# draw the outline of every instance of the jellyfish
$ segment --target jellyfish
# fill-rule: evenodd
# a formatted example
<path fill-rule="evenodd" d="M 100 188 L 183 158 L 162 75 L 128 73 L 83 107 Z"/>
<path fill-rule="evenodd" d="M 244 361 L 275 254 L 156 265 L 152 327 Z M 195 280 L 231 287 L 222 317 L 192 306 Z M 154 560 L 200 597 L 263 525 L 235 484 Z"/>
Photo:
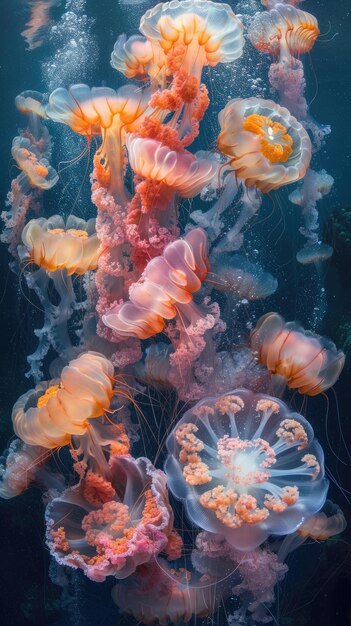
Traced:
<path fill-rule="evenodd" d="M 145 178 L 160 182 L 176 191 L 180 197 L 194 198 L 207 183 L 216 175 L 218 168 L 215 161 L 204 159 L 198 159 L 186 150 L 178 151 L 172 150 L 158 141 L 151 139 L 147 140 L 132 133 L 127 136 L 126 142 L 131 168 L 139 175 Z"/>
<path fill-rule="evenodd" d="M 29 186 L 36 187 L 40 189 L 50 189 L 58 182 L 58 174 L 45 158 L 42 158 L 35 146 L 31 145 L 30 140 L 23 137 L 16 137 L 13 141 L 11 153 L 18 166 L 27 177 Z"/>
<path fill-rule="evenodd" d="M 156 94 L 153 102 L 170 109 L 170 100 L 174 103 L 174 114 L 167 124 L 173 128 L 177 128 L 180 138 L 188 145 L 198 133 L 198 122 L 196 118 L 201 119 L 203 113 L 196 114 L 196 102 L 204 99 L 204 87 L 200 85 L 203 66 L 216 66 L 219 62 L 228 63 L 233 62 L 242 55 L 244 41 L 242 24 L 230 7 L 226 4 L 194 0 L 186 2 L 176 1 L 161 3 L 148 10 L 141 19 L 139 31 L 153 44 L 158 43 L 163 49 L 167 59 L 167 64 L 173 74 L 173 82 L 170 89 Z M 208 103 L 204 100 L 202 108 L 207 107 Z"/>
<path fill-rule="evenodd" d="M 168 437 L 166 444 L 169 453 L 165 466 L 169 488 L 174 495 L 183 501 L 187 515 L 194 524 L 209 532 L 218 534 L 239 551 L 253 550 L 267 539 L 269 535 L 284 535 L 294 532 L 306 517 L 311 516 L 323 506 L 329 484 L 324 477 L 323 460 L 323 451 L 315 439 L 311 426 L 301 415 L 291 412 L 285 404 L 275 398 L 241 389 L 218 397 L 206 398 L 187 411 Z"/>
<path fill-rule="evenodd" d="M 201 318 L 201 314 L 192 302 L 192 294 L 199 290 L 209 271 L 209 265 L 207 255 L 207 240 L 205 232 L 201 229 L 194 229 L 181 239 L 167 245 L 162 256 L 157 257 L 150 261 L 138 282 L 131 286 L 129 294 L 129 301 L 108 312 L 103 318 L 103 322 L 115 332 L 119 337 L 136 337 L 140 339 L 146 339 L 162 331 L 165 326 L 165 320 L 170 320 L 178 316 L 193 323 Z"/>
<path fill-rule="evenodd" d="M 110 361 L 100 354 L 86 351 L 63 368 L 60 379 L 41 383 L 21 396 L 14 405 L 12 413 L 12 419 L 15 433 L 25 444 L 52 449 L 69 444 L 73 435 L 82 435 L 91 427 L 88 420 L 99 417 L 109 408 L 113 394 L 114 368 Z"/>
<path fill-rule="evenodd" d="M 58 563 L 76 569 L 81 569 L 87 577 L 96 582 L 103 582 L 108 575 L 120 579 L 128 577 L 135 571 L 136 567 L 153 559 L 165 548 L 173 523 L 173 514 L 169 503 L 165 476 L 163 472 L 154 468 L 149 460 L 142 457 L 135 459 L 130 456 L 114 456 L 110 457 L 106 476 L 101 476 L 89 471 L 77 486 L 68 488 L 61 494 L 53 498 L 46 508 L 46 539 L 50 552 Z"/>
<path fill-rule="evenodd" d="M 133 616 L 139 623 L 166 626 L 171 623 L 188 623 L 192 617 L 199 618 L 213 614 L 223 595 L 228 595 L 229 591 L 219 579 L 209 575 L 200 576 L 192 568 L 180 567 L 176 569 L 172 567 L 163 559 L 159 557 L 153 561 L 138 567 L 134 575 L 118 583 L 112 590 L 112 597 L 114 601 L 121 610 Z"/>
<path fill-rule="evenodd" d="M 218 137 L 218 146 L 221 152 L 230 158 L 230 164 L 239 178 L 244 180 L 248 187 L 255 185 L 265 193 L 303 178 L 308 168 L 311 157 L 311 143 L 307 133 L 299 122 L 284 108 L 272 101 L 255 98 L 230 100 L 225 108 L 220 112 L 219 117 L 221 131 Z"/>
<path fill-rule="evenodd" d="M 27 264 L 24 273 L 28 285 L 36 294 L 43 308 L 44 314 L 43 326 L 35 332 L 39 340 L 37 350 L 27 358 L 30 365 L 28 376 L 32 376 L 37 381 L 41 379 L 41 364 L 50 347 L 58 353 L 63 361 L 67 362 L 75 356 L 77 350 L 73 347 L 68 325 L 74 311 L 83 310 L 87 302 L 81 298 L 81 289 L 77 289 L 72 279 L 72 274 L 83 275 L 97 267 L 100 243 L 95 232 L 95 219 L 85 221 L 72 215 L 68 217 L 66 222 L 61 216 L 55 215 L 48 219 L 42 218 L 29 221 L 22 233 L 22 246 L 18 247 L 20 259 Z M 30 261 L 39 268 L 32 272 L 27 269 Z"/>
<path fill-rule="evenodd" d="M 297 253 L 297 260 L 301 263 L 305 264 L 327 260 L 331 256 L 333 251 L 332 247 L 324 243 L 319 240 L 319 217 L 316 205 L 325 196 L 329 194 L 334 183 L 334 179 L 324 170 L 316 171 L 309 169 L 306 174 L 303 184 L 289 195 L 289 200 L 294 204 L 302 207 L 305 222 L 305 226 L 300 228 L 300 233 L 306 238 L 306 242 L 302 249 Z"/>
<path fill-rule="evenodd" d="M 214 66 L 219 62 L 229 63 L 241 57 L 244 44 L 243 26 L 229 5 L 205 0 L 201 1 L 193 0 L 186 2 L 177 1 L 161 3 L 147 11 L 141 19 L 140 30 L 147 39 L 152 42 L 158 42 L 168 56 L 175 53 L 179 56 L 182 68 L 190 75 L 196 76 L 200 80 L 203 67 L 207 65 Z"/>
<path fill-rule="evenodd" d="M 29 221 L 22 233 L 22 241 L 28 253 L 29 257 L 35 264 L 51 273 L 61 270 L 65 270 L 68 276 L 75 274 L 81 275 L 97 267 L 99 244 L 95 231 L 95 220 L 91 219 L 87 222 L 72 215 L 68 217 L 66 224 L 61 216 L 55 215 L 48 219 L 42 218 Z"/>
<path fill-rule="evenodd" d="M 269 272 L 265 272 L 258 263 L 253 263 L 244 257 L 238 254 L 230 254 L 222 253 L 211 268 L 214 276 L 214 286 L 216 290 L 221 291 L 245 300 L 252 301 L 266 298 L 273 294 L 277 290 L 278 282 Z"/>
<path fill-rule="evenodd" d="M 345 356 L 343 352 L 337 349 L 334 343 L 328 339 L 304 330 L 300 325 L 290 322 L 286 323 L 278 313 L 268 313 L 260 318 L 255 328 L 251 334 L 251 348 L 257 356 L 259 363 L 264 364 L 272 374 L 272 382 L 275 389 L 282 391 L 286 385 L 291 389 L 297 389 L 300 393 L 314 396 L 327 390 L 337 381 L 344 366 Z"/>
<path fill-rule="evenodd" d="M 44 447 L 28 445 L 18 439 L 14 439 L 11 443 L 9 447 L 0 458 L 0 498 L 9 499 L 21 494 L 35 479 L 37 471 L 47 458 L 47 451 Z"/>
<path fill-rule="evenodd" d="M 137 128 L 146 112 L 150 95 L 149 91 L 138 89 L 131 85 L 125 85 L 116 91 L 106 87 L 99 87 L 90 89 L 86 84 L 72 85 L 69 90 L 58 88 L 50 96 L 46 111 L 47 118 L 57 122 L 67 124 L 73 131 L 86 137 L 89 143 L 94 135 L 102 134 L 102 143 L 96 154 L 95 167 L 100 181 L 119 204 L 126 204 L 129 198 L 129 194 L 124 185 L 124 158 L 123 149 L 126 132 Z"/>
<path fill-rule="evenodd" d="M 166 75 L 166 59 L 164 51 L 158 42 L 149 41 L 141 35 L 133 35 L 128 38 L 124 33 L 118 37 L 111 55 L 111 66 L 115 69 L 123 74 L 129 79 L 144 81 L 150 80 L 161 87 L 165 87 Z"/>
<path fill-rule="evenodd" d="M 137 377 L 144 382 L 158 388 L 167 388 L 171 386 L 170 378 L 171 368 L 169 357 L 173 350 L 172 346 L 163 342 L 158 342 L 145 349 L 145 359 L 135 365 L 134 370 Z"/>

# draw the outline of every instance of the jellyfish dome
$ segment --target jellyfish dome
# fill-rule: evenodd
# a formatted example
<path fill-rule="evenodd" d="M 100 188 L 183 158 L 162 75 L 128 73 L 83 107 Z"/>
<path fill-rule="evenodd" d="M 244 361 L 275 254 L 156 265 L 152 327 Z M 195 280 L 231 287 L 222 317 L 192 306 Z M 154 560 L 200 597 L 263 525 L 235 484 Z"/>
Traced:
<path fill-rule="evenodd" d="M 141 35 L 134 35 L 128 38 L 124 33 L 118 37 L 111 55 L 111 66 L 115 69 L 123 74 L 130 79 L 144 81 L 155 78 L 162 83 L 163 71 L 166 62 L 166 58 L 163 50 L 159 44 L 155 42 L 151 42 Z"/>
<path fill-rule="evenodd" d="M 344 353 L 336 348 L 335 344 L 329 340 L 318 335 L 306 331 L 296 323 L 286 323 L 278 313 L 268 313 L 259 319 L 255 329 L 251 332 L 251 347 L 257 355 L 259 363 L 265 365 L 270 372 L 286 381 L 289 388 L 296 389 L 301 393 L 314 396 L 330 388 L 338 379 L 344 365 L 345 359 Z"/>
<path fill-rule="evenodd" d="M 324 541 L 343 532 L 347 525 L 345 517 L 341 509 L 329 500 L 327 500 L 324 509 L 308 519 L 298 528 L 297 533 L 303 538 L 310 538 L 317 541 Z"/>
<path fill-rule="evenodd" d="M 216 579 L 207 575 L 199 576 L 195 571 L 183 567 L 175 569 L 161 557 L 138 568 L 133 577 L 119 582 L 112 590 L 112 598 L 119 608 L 132 616 L 141 624 L 157 624 L 164 626 L 171 624 L 188 623 L 192 617 L 204 617 L 212 615 L 220 599 L 220 591 Z"/>
<path fill-rule="evenodd" d="M 198 228 L 189 232 L 184 238 L 168 244 L 165 248 L 162 256 L 156 257 L 149 262 L 140 279 L 132 285 L 129 291 L 129 301 L 112 310 L 102 317 L 104 324 L 121 336 L 134 337 L 145 339 L 162 331 L 165 325 L 165 319 L 173 319 L 177 314 L 177 310 L 183 305 L 190 305 L 192 300 L 192 294 L 199 290 L 209 271 L 209 265 L 207 251 L 207 238 L 205 233 L 202 229 Z"/>
<path fill-rule="evenodd" d="M 137 566 L 154 558 L 166 546 L 173 522 L 172 510 L 169 504 L 165 476 L 161 470 L 156 470 L 148 459 L 142 457 L 135 459 L 129 456 L 112 456 L 109 463 L 109 478 L 105 479 L 91 472 L 76 486 L 68 489 L 51 501 L 46 510 L 47 544 L 56 561 L 62 565 L 82 570 L 92 581 L 101 582 L 111 574 L 117 578 L 125 578 L 134 572 Z"/>
<path fill-rule="evenodd" d="M 183 501 L 188 516 L 195 525 L 210 532 L 220 534 L 239 551 L 253 550 L 272 534 L 283 535 L 293 532 L 307 516 L 312 515 L 319 510 L 325 501 L 328 485 L 324 477 L 323 452 L 320 446 L 315 440 L 311 426 L 301 415 L 291 412 L 285 404 L 275 398 L 241 389 L 218 397 L 206 398 L 186 412 L 167 439 L 168 456 L 165 466 L 169 487 L 173 494 Z"/>
<path fill-rule="evenodd" d="M 175 190 L 179 196 L 191 198 L 200 193 L 204 186 L 210 183 L 218 171 L 218 164 L 215 160 L 199 159 L 184 149 L 180 151 L 172 150 L 155 139 L 145 139 L 132 133 L 127 136 L 126 143 L 130 164 L 135 173 L 145 178 L 161 182 Z"/>
<path fill-rule="evenodd" d="M 248 33 L 250 40 L 254 47 L 262 52 L 268 53 L 274 56 L 280 56 L 280 60 L 287 60 L 293 56 L 297 56 L 309 52 L 313 46 L 320 33 L 316 17 L 289 4 L 278 3 L 269 11 L 258 13 L 250 25 Z"/>
<path fill-rule="evenodd" d="M 265 193 L 303 178 L 309 166 L 312 152 L 311 142 L 307 133 L 301 124 L 291 115 L 287 109 L 272 101 L 256 98 L 231 100 L 219 114 L 219 119 L 221 131 L 218 137 L 218 146 L 221 152 L 230 159 L 230 164 L 239 178 L 244 180 L 248 187 L 255 185 Z"/>
<path fill-rule="evenodd" d="M 182 67 L 187 73 L 200 77 L 202 68 L 206 65 L 215 66 L 218 62 L 229 63 L 239 58 L 242 54 L 244 43 L 242 24 L 228 4 L 216 3 L 209 0 L 174 0 L 170 2 L 160 3 L 148 10 L 141 19 L 140 30 L 148 40 L 158 42 L 166 54 L 170 54 L 175 48 L 183 47 Z"/>
<path fill-rule="evenodd" d="M 217 290 L 235 294 L 239 297 L 251 301 L 262 299 L 272 295 L 278 289 L 278 281 L 269 272 L 265 272 L 258 264 L 252 263 L 242 256 L 238 254 L 231 255 L 223 253 L 212 267 L 213 273 L 217 274 L 215 286 Z"/>
<path fill-rule="evenodd" d="M 305 244 L 302 249 L 297 252 L 296 257 L 297 261 L 304 265 L 328 260 L 333 255 L 333 249 L 330 245 L 317 241 L 316 243 L 308 244 L 310 243 Z"/>
<path fill-rule="evenodd" d="M 37 149 L 27 137 L 16 137 L 13 141 L 11 153 L 18 166 L 28 177 L 30 185 L 44 190 L 52 188 L 57 182 L 59 177 L 55 169 L 49 164 L 48 160 L 41 156 Z"/>
<path fill-rule="evenodd" d="M 33 389 L 28 391 L 19 398 L 13 407 L 12 418 L 15 433 L 25 443 L 51 449 L 69 444 L 72 435 L 81 435 L 85 433 L 88 427 L 88 420 L 102 415 L 109 407 L 113 392 L 113 385 L 114 369 L 112 363 L 102 355 L 92 352 L 86 352 L 70 362 L 62 371 L 60 379 L 40 383 Z"/>
<path fill-rule="evenodd" d="M 72 215 L 68 217 L 67 222 L 59 215 L 55 215 L 48 219 L 42 218 L 30 220 L 25 227 L 22 233 L 22 241 L 26 250 L 26 254 L 34 263 L 50 272 L 65 269 L 68 275 L 77 274 L 83 274 L 90 270 L 96 269 L 100 243 L 95 232 L 95 219 L 91 219 L 87 222 Z"/>

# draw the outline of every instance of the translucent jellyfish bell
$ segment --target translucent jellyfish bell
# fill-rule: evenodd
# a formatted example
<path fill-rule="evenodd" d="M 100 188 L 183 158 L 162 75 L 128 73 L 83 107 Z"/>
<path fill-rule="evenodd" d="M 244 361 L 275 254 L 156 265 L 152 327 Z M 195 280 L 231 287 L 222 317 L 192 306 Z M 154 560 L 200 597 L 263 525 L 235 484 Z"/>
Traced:
<path fill-rule="evenodd" d="M 268 313 L 259 319 L 255 329 L 251 332 L 251 347 L 257 355 L 259 362 L 267 367 L 274 377 L 273 384 L 279 384 L 279 379 L 291 388 L 308 395 L 316 395 L 330 388 L 337 380 L 344 366 L 345 356 L 343 352 L 337 349 L 334 343 L 327 339 L 315 334 L 306 331 L 296 323 L 285 323 L 284 319 L 277 313 Z"/>
<path fill-rule="evenodd" d="M 216 290 L 223 291 L 251 301 L 265 298 L 275 293 L 278 287 L 278 281 L 269 272 L 265 272 L 258 264 L 252 263 L 242 256 L 238 254 L 231 255 L 224 253 L 219 256 L 216 262 L 212 267 L 212 272 L 216 275 L 214 279 Z"/>
<path fill-rule="evenodd" d="M 173 150 L 156 139 L 145 139 L 132 133 L 127 136 L 126 143 L 130 164 L 135 173 L 148 179 L 161 182 L 175 190 L 179 196 L 191 198 L 195 196 L 214 178 L 218 171 L 218 164 L 215 160 L 199 159 L 186 150 L 179 151 Z"/>
<path fill-rule="evenodd" d="M 148 40 L 158 42 L 168 56 L 176 48 L 183 47 L 184 53 L 182 67 L 187 73 L 200 77 L 203 66 L 208 65 L 215 66 L 218 62 L 229 63 L 239 58 L 242 54 L 244 42 L 242 24 L 228 4 L 216 3 L 209 0 L 173 0 L 169 2 L 161 3 L 148 10 L 141 19 L 140 30 Z"/>
<path fill-rule="evenodd" d="M 23 137 L 15 137 L 13 141 L 11 150 L 12 156 L 15 160 L 18 166 L 27 176 L 31 186 L 46 190 L 52 188 L 57 182 L 59 177 L 55 169 L 50 164 L 48 160 L 42 156 L 34 145 L 32 145 L 30 139 Z"/>
<path fill-rule="evenodd" d="M 158 42 L 151 42 L 141 35 L 133 35 L 128 38 L 124 33 L 118 37 L 111 55 L 111 66 L 115 69 L 123 74 L 129 79 L 144 81 L 149 79 L 156 80 L 159 84 L 163 84 L 165 76 L 165 68 L 166 58 L 163 50 Z"/>
<path fill-rule="evenodd" d="M 185 509 L 192 522 L 204 530 L 221 535 L 238 550 L 245 551 L 254 549 L 272 534 L 283 535 L 291 533 L 299 527 L 302 521 L 319 510 L 324 504 L 329 482 L 324 478 L 323 451 L 315 439 L 311 426 L 301 415 L 291 412 L 285 404 L 275 398 L 240 389 L 218 397 L 205 398 L 186 413 L 170 434 L 166 443 L 169 453 L 165 466 L 169 487 L 173 494 L 184 502 Z"/>
<path fill-rule="evenodd" d="M 307 133 L 301 124 L 291 115 L 287 109 L 272 101 L 254 98 L 231 100 L 219 114 L 219 120 L 221 128 L 217 143 L 221 152 L 230 158 L 230 164 L 239 178 L 243 179 L 248 187 L 255 185 L 263 191 L 267 192 L 298 180 L 304 176 L 309 166 L 312 152 L 311 142 Z"/>
<path fill-rule="evenodd" d="M 314 16 L 291 5 L 278 3 L 269 11 L 258 13 L 250 25 L 248 33 L 250 40 L 254 47 L 263 52 L 268 53 L 274 56 L 280 56 L 280 60 L 284 60 L 288 61 L 292 56 L 296 57 L 310 51 L 320 33 L 317 21 Z"/>
<path fill-rule="evenodd" d="M 91 219 L 87 222 L 74 216 L 70 216 L 66 223 L 61 216 L 56 215 L 48 219 L 42 218 L 31 220 L 25 227 L 22 233 L 22 241 L 29 257 L 34 263 L 50 272 L 65 269 L 68 275 L 75 274 L 83 274 L 97 267 L 98 255 L 100 243 L 95 232 L 95 220 Z"/>

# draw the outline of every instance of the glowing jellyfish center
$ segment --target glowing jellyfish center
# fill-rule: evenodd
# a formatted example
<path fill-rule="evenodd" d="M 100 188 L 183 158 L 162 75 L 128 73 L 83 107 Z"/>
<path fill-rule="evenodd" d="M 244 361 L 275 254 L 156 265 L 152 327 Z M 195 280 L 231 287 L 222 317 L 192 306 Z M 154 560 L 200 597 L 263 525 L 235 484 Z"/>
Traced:
<path fill-rule="evenodd" d="M 255 114 L 247 116 L 243 125 L 243 129 L 261 136 L 260 146 L 262 154 L 272 163 L 282 162 L 286 162 L 293 152 L 293 141 L 291 137 L 288 133 L 287 128 L 281 123 L 274 121 L 263 115 Z"/>

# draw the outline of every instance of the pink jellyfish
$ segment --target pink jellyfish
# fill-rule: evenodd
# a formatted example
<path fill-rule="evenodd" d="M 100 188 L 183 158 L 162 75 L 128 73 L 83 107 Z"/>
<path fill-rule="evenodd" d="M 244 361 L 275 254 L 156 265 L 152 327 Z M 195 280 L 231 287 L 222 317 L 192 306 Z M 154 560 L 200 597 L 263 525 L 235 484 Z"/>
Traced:
<path fill-rule="evenodd" d="M 281 535 L 292 533 L 308 515 L 312 515 L 321 508 L 325 500 L 328 484 L 324 477 L 323 460 L 323 451 L 316 441 L 310 424 L 300 415 L 290 412 L 287 406 L 275 398 L 240 389 L 216 398 L 205 398 L 186 413 L 167 438 L 168 457 L 165 466 L 169 487 L 173 494 L 183 501 L 188 516 L 194 524 L 207 531 L 221 535 L 238 550 L 247 551 L 256 548 L 272 534 Z"/>
<path fill-rule="evenodd" d="M 41 46 L 43 43 L 45 32 L 50 22 L 50 12 L 51 8 L 60 3 L 60 0 L 29 0 L 28 4 L 29 4 L 31 11 L 30 19 L 26 24 L 26 28 L 21 33 L 22 36 L 28 44 L 28 50 L 33 50 Z"/>
<path fill-rule="evenodd" d="M 255 185 L 263 191 L 267 192 L 298 180 L 304 176 L 308 168 L 311 157 L 311 143 L 307 133 L 299 122 L 284 108 L 272 101 L 255 98 L 231 100 L 219 114 L 219 119 L 221 131 L 218 137 L 218 146 L 221 152 L 227 156 L 238 178 L 243 179 L 248 187 Z"/>
<path fill-rule="evenodd" d="M 154 468 L 150 461 L 142 457 L 135 459 L 129 456 L 111 456 L 104 477 L 89 471 L 76 487 L 69 488 L 50 502 L 46 510 L 47 544 L 51 553 L 60 564 L 82 570 L 92 581 L 101 582 L 111 574 L 117 578 L 125 578 L 134 572 L 137 566 L 153 559 L 166 547 L 173 523 L 173 514 L 169 503 L 165 476 L 163 472 Z"/>
<path fill-rule="evenodd" d="M 38 471 L 47 458 L 48 454 L 46 449 L 39 446 L 34 446 L 25 444 L 17 438 L 10 445 L 7 451 L 0 458 L 0 498 L 9 499 L 20 494 L 28 488 L 29 484 L 34 481 Z"/>
<path fill-rule="evenodd" d="M 329 500 L 325 505 L 329 505 L 327 513 L 322 510 L 305 521 L 297 530 L 298 535 L 303 538 L 309 538 L 318 541 L 325 541 L 333 536 L 341 534 L 345 529 L 347 525 L 345 517 L 341 509 L 337 505 L 333 505 Z"/>
<path fill-rule="evenodd" d="M 11 153 L 18 166 L 27 177 L 28 178 L 29 186 L 36 187 L 40 189 L 50 189 L 58 182 L 58 174 L 45 158 L 42 158 L 36 147 L 30 144 L 30 140 L 24 137 L 16 137 L 13 141 Z"/>
<path fill-rule="evenodd" d="M 259 319 L 255 329 L 251 332 L 251 348 L 257 356 L 259 363 L 264 364 L 273 375 L 273 385 L 278 388 L 287 386 L 292 389 L 297 389 L 300 393 L 314 396 L 328 389 L 337 381 L 344 366 L 345 356 L 343 352 L 337 349 L 334 343 L 327 339 L 315 334 L 306 331 L 296 323 L 286 323 L 278 313 L 268 313 Z"/>
<path fill-rule="evenodd" d="M 201 313 L 192 302 L 192 294 L 199 290 L 209 271 L 209 266 L 207 254 L 207 240 L 205 232 L 201 229 L 194 229 L 188 233 L 184 239 L 178 240 L 166 246 L 163 255 L 150 261 L 138 282 L 132 285 L 129 293 L 130 297 L 129 301 L 108 312 L 103 318 L 103 322 L 121 337 L 128 337 L 132 336 L 145 339 L 162 331 L 165 326 L 165 319 L 170 320 L 178 316 L 195 324 L 195 318 L 201 318 Z"/>

